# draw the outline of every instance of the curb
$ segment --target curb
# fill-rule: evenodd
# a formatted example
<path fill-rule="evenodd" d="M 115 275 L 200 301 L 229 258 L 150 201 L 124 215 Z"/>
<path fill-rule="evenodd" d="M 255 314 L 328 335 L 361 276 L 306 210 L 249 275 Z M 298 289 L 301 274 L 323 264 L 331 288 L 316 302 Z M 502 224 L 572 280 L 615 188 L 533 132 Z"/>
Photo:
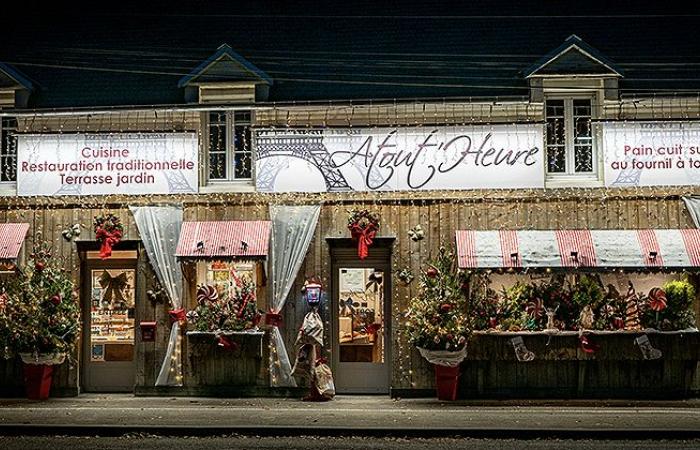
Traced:
<path fill-rule="evenodd" d="M 116 437 L 131 434 L 142 434 L 177 437 L 181 436 L 204 437 L 208 436 L 237 435 L 274 437 L 291 436 L 356 437 L 410 437 L 419 438 L 454 437 L 500 439 L 556 439 L 619 440 L 633 439 L 638 440 L 675 440 L 700 439 L 700 429 L 643 429 L 551 428 L 421 428 L 399 427 L 390 428 L 374 427 L 331 427 L 265 426 L 261 427 L 249 426 L 193 426 L 182 427 L 173 425 L 153 426 L 131 425 L 65 425 L 43 424 L 0 424 L 0 436 L 55 436 L 60 435 L 106 437 Z"/>

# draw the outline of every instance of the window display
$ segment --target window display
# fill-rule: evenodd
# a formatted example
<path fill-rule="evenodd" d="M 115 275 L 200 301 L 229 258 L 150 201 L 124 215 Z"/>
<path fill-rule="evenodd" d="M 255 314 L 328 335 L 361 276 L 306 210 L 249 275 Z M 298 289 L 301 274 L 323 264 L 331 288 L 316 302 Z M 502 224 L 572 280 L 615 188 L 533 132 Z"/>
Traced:
<path fill-rule="evenodd" d="M 682 273 L 674 272 L 659 273 L 614 271 L 569 272 L 546 272 L 523 274 L 473 274 L 470 278 L 470 307 L 474 315 L 475 330 L 520 331 L 565 330 L 599 330 L 603 331 L 653 329 L 665 331 L 691 329 L 695 327 L 695 319 L 692 310 L 692 303 L 695 296 L 695 288 Z"/>
<path fill-rule="evenodd" d="M 135 278 L 135 269 L 93 269 L 91 273 L 91 361 L 130 361 L 133 357 L 134 332 Z"/>
<path fill-rule="evenodd" d="M 340 347 L 340 362 L 361 362 L 384 363 L 384 340 L 383 333 L 379 332 L 383 323 L 384 293 L 383 272 L 372 268 L 341 268 L 339 276 L 339 329 L 338 336 Z"/>
<path fill-rule="evenodd" d="M 196 307 L 187 314 L 188 321 L 193 331 L 204 332 L 235 331 L 246 331 L 255 329 L 260 319 L 260 313 L 257 307 L 256 263 L 243 261 L 202 261 L 197 263 L 197 276 Z"/>

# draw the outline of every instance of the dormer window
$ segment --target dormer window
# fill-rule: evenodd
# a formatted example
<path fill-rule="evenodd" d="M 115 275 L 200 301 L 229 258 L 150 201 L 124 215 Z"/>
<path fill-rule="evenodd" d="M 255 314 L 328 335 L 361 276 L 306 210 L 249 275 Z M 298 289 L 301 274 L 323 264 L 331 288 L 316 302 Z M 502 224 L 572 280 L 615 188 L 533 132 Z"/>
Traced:
<path fill-rule="evenodd" d="M 595 176 L 597 172 L 597 160 L 594 149 L 591 122 L 592 124 L 592 98 L 548 98 L 545 102 L 547 173 L 548 177 L 553 178 L 560 176 Z"/>
<path fill-rule="evenodd" d="M 251 111 L 213 111 L 208 114 L 208 179 L 213 182 L 224 181 L 251 180 L 252 174 L 251 121 Z"/>

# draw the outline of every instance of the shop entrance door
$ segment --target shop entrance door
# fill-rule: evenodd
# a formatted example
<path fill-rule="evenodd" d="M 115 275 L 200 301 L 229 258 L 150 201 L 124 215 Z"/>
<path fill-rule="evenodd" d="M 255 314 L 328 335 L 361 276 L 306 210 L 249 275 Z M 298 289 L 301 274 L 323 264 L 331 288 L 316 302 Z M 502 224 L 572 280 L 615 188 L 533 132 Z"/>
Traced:
<path fill-rule="evenodd" d="M 334 249 L 332 264 L 332 305 L 331 309 L 332 325 L 332 355 L 336 388 L 338 393 L 389 393 L 390 369 L 390 327 L 391 321 L 390 310 L 391 289 L 390 248 L 371 248 L 369 257 L 365 260 L 358 260 L 355 247 L 347 249 Z"/>
<path fill-rule="evenodd" d="M 87 251 L 83 260 L 82 288 L 83 328 L 82 388 L 86 392 L 133 392 L 135 381 L 135 354 L 134 339 L 137 251 L 114 251 L 112 257 L 106 260 L 99 259 L 98 252 Z"/>

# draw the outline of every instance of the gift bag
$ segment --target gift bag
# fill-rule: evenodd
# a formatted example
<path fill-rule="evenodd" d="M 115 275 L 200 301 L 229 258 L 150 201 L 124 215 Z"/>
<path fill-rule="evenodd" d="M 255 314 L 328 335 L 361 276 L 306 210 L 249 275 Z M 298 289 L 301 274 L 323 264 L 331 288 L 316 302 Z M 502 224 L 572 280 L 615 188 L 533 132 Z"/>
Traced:
<path fill-rule="evenodd" d="M 310 344 L 303 344 L 298 348 L 296 360 L 293 368 L 291 374 L 303 378 L 311 378 L 313 366 L 313 363 L 316 359 L 316 350 L 314 345 Z"/>
<path fill-rule="evenodd" d="M 325 363 L 320 363 L 315 366 L 316 384 L 319 393 L 324 397 L 329 399 L 334 397 L 335 393 L 335 389 L 334 384 L 332 373 L 330 367 Z"/>
<path fill-rule="evenodd" d="M 319 313 L 315 310 L 308 313 L 305 317 L 297 337 L 296 345 L 311 344 L 316 344 L 322 347 L 323 345 L 323 322 Z"/>

